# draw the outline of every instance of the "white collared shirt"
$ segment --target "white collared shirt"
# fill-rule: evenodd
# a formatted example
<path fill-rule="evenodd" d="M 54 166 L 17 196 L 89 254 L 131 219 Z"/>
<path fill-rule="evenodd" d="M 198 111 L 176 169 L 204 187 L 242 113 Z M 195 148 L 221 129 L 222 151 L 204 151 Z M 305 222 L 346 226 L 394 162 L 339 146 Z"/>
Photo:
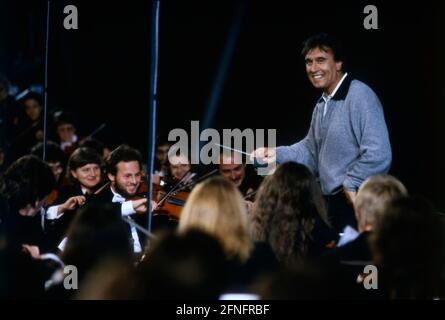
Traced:
<path fill-rule="evenodd" d="M 131 201 L 126 201 L 126 199 L 121 195 L 117 193 L 110 187 L 113 194 L 112 203 L 122 203 L 121 210 L 121 214 L 128 217 L 130 219 L 129 215 L 136 213 L 132 205 Z M 131 235 L 133 239 L 133 248 L 135 253 L 141 253 L 142 249 L 136 229 L 134 226 L 131 226 Z M 65 237 L 58 246 L 59 250 L 63 251 L 66 245 L 67 237 Z M 82 193 L 83 191 L 84 195 L 86 190 L 82 189 Z M 57 206 L 53 206 L 55 207 L 57 214 Z M 62 215 L 55 217 L 58 218 Z M 48 208 L 47 215 L 49 210 Z M 48 220 L 48 215 L 47 217 Z"/>
<path fill-rule="evenodd" d="M 136 213 L 136 212 L 133 207 L 132 202 L 133 201 L 126 201 L 126 200 L 123 196 L 118 193 L 117 193 L 110 187 L 111 190 L 113 194 L 113 197 L 112 202 L 115 203 L 120 203 L 122 204 L 121 208 L 121 212 L 123 216 L 128 216 Z"/>
<path fill-rule="evenodd" d="M 325 116 L 327 112 L 328 103 L 336 93 L 344 80 L 348 74 L 349 73 L 345 73 L 333 91 L 330 95 L 326 95 L 325 93 L 322 94 L 322 98 L 325 102 L 323 113 L 323 116 Z"/>
<path fill-rule="evenodd" d="M 78 141 L 78 136 L 75 134 L 74 134 L 71 140 L 72 141 L 62 142 L 60 143 L 60 147 L 63 152 L 67 147 L 69 147 Z"/>
<path fill-rule="evenodd" d="M 113 194 L 113 197 L 112 202 L 115 203 L 120 203 L 122 204 L 121 208 L 121 212 L 122 216 L 128 216 L 129 219 L 131 219 L 130 215 L 136 213 L 132 205 L 132 201 L 126 201 L 126 200 L 123 196 L 118 193 L 115 192 L 111 186 L 110 188 Z M 133 248 L 135 253 L 139 253 L 143 250 L 142 249 L 136 229 L 134 226 L 131 226 L 131 233 L 133 240 Z"/>

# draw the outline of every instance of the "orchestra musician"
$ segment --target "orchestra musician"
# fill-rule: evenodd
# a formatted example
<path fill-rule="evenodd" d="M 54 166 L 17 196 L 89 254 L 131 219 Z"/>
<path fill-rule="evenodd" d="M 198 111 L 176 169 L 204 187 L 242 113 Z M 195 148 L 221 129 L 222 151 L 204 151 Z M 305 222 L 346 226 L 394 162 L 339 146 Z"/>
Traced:
<path fill-rule="evenodd" d="M 160 182 L 158 188 L 156 188 L 154 198 L 158 201 L 157 206 L 154 212 L 155 216 L 158 217 L 153 225 L 154 229 L 167 228 L 172 229 L 176 228 L 184 205 L 194 184 L 195 173 L 192 172 L 192 166 L 187 156 L 183 154 L 170 154 L 167 159 L 166 175 L 158 178 Z"/>
<path fill-rule="evenodd" d="M 262 180 L 260 176 L 256 175 L 252 167 L 243 163 L 241 155 L 237 152 L 231 151 L 231 153 L 225 152 L 220 153 L 219 170 L 220 174 L 234 184 L 242 194 L 249 213 L 252 211 L 256 192 L 260 185 Z"/>
<path fill-rule="evenodd" d="M 188 157 L 183 154 L 179 154 L 175 155 L 170 155 L 168 158 L 168 173 L 167 177 L 169 177 L 172 181 L 172 182 L 176 183 L 182 180 L 187 174 L 191 172 L 192 167 L 188 158 Z"/>
<path fill-rule="evenodd" d="M 142 168 L 142 157 L 139 151 L 127 145 L 121 145 L 111 152 L 106 164 L 106 172 L 110 183 L 108 184 L 97 193 L 94 194 L 87 200 L 92 202 L 113 203 L 114 210 L 120 211 L 121 215 L 129 218 L 141 225 L 146 225 L 147 199 L 143 197 L 139 198 L 135 197 L 140 193 L 140 188 L 142 184 L 143 173 Z M 131 242 L 132 240 L 134 252 L 138 254 L 143 252 L 143 243 L 145 239 L 145 235 L 137 230 L 134 226 L 130 226 Z M 151 204 L 152 208 L 156 208 L 157 204 L 152 200 Z"/>
<path fill-rule="evenodd" d="M 86 147 L 82 147 L 75 150 L 69 158 L 67 166 L 67 184 L 61 186 L 57 193 L 57 196 L 53 203 L 47 208 L 46 215 L 46 220 L 48 236 L 48 243 L 50 250 L 55 248 L 64 237 L 73 218 L 77 208 L 85 203 L 87 197 L 93 194 L 101 184 L 103 180 L 103 162 L 101 156 L 94 150 Z"/>
<path fill-rule="evenodd" d="M 76 133 L 76 127 L 75 123 L 74 116 L 71 112 L 65 111 L 57 111 L 54 115 L 54 121 L 58 138 L 60 145 L 61 150 L 65 152 L 67 155 L 71 155 L 74 151 L 80 144 L 79 138 Z"/>
<path fill-rule="evenodd" d="M 45 161 L 50 167 L 56 180 L 58 187 L 63 183 L 64 177 L 63 173 L 67 162 L 67 157 L 60 148 L 60 147 L 57 143 L 48 140 L 46 147 L 46 156 Z M 41 159 L 43 155 L 43 142 L 40 142 L 34 146 L 31 150 L 31 154 L 36 156 Z"/>

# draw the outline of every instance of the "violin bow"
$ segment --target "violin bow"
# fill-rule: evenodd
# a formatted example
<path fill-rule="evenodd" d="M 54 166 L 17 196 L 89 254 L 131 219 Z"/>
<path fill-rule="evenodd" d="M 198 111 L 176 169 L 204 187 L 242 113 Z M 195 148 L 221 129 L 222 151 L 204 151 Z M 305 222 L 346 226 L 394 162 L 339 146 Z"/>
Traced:
<path fill-rule="evenodd" d="M 156 236 L 154 235 L 149 231 L 141 226 L 133 220 L 130 218 L 126 216 L 122 216 L 122 218 L 125 222 L 134 227 L 145 235 L 151 239 L 156 239 Z"/>
<path fill-rule="evenodd" d="M 244 200 L 246 200 L 250 198 L 256 194 L 257 192 L 257 190 L 253 190 L 255 191 L 252 191 L 248 193 L 244 196 Z"/>
<path fill-rule="evenodd" d="M 93 194 L 97 194 L 99 193 L 108 186 L 110 185 L 110 182 L 109 181 L 107 182 L 93 193 Z"/>
<path fill-rule="evenodd" d="M 208 177 L 213 175 L 214 174 L 219 170 L 217 169 L 215 169 L 211 171 L 202 176 L 195 181 L 192 181 L 186 184 L 177 190 L 177 191 L 181 191 L 193 185 L 202 181 Z"/>

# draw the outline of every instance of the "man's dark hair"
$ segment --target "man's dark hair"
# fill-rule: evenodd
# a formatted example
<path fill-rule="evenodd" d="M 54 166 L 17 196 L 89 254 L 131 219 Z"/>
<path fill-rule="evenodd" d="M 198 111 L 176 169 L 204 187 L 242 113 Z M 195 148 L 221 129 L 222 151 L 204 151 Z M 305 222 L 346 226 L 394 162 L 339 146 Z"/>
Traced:
<path fill-rule="evenodd" d="M 31 155 L 26 155 L 13 162 L 9 168 L 6 171 L 0 184 L 0 191 L 6 198 L 11 209 L 14 210 L 18 210 L 25 207 L 29 204 L 33 206 L 37 200 L 42 200 L 51 192 L 55 185 L 55 179 L 49 166 L 44 162 L 35 156 Z"/>
<path fill-rule="evenodd" d="M 71 170 L 75 170 L 88 164 L 96 164 L 103 168 L 103 162 L 101 156 L 94 149 L 86 147 L 80 147 L 73 152 L 68 161 L 67 169 L 68 167 L 68 174 Z"/>
<path fill-rule="evenodd" d="M 137 161 L 141 167 L 142 161 L 142 157 L 139 151 L 127 145 L 122 145 L 112 151 L 106 164 L 107 172 L 115 176 L 117 172 L 117 166 L 119 162 L 124 162 Z"/>
<path fill-rule="evenodd" d="M 322 50 L 327 51 L 329 48 L 332 52 L 334 57 L 334 61 L 339 62 L 345 62 L 344 50 L 342 45 L 340 41 L 332 36 L 325 33 L 321 33 L 310 37 L 303 42 L 303 48 L 301 53 L 304 58 L 307 55 L 309 51 L 316 48 L 320 48 Z"/>
<path fill-rule="evenodd" d="M 64 110 L 59 110 L 54 113 L 53 118 L 54 124 L 56 128 L 64 124 L 72 124 L 75 128 L 76 126 L 76 118 L 73 112 Z"/>
<path fill-rule="evenodd" d="M 104 143 L 99 140 L 96 139 L 91 137 L 89 137 L 84 140 L 83 141 L 81 144 L 82 147 L 87 147 L 95 150 L 98 154 L 103 155 L 105 147 Z"/>
<path fill-rule="evenodd" d="M 46 159 L 46 162 L 60 162 L 62 166 L 64 166 L 66 162 L 66 157 L 65 153 L 61 150 L 59 144 L 56 143 L 52 141 L 47 141 Z M 41 160 L 43 153 L 43 142 L 40 142 L 34 146 L 31 150 L 31 154 L 36 156 L 40 158 Z"/>

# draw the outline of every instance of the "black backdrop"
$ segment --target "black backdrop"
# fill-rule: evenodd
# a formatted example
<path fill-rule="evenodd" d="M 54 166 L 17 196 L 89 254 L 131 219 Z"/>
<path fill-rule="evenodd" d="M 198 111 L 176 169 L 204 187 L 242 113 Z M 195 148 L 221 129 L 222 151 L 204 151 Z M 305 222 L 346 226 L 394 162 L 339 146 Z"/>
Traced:
<path fill-rule="evenodd" d="M 427 195 L 440 209 L 445 211 L 443 146 L 444 100 L 444 17 L 442 5 L 431 0 L 415 4 L 403 4 L 395 2 L 372 2 L 379 10 L 379 30 L 365 30 L 363 25 L 365 1 L 270 2 L 248 1 L 236 45 L 218 105 L 215 127 L 220 128 L 276 128 L 278 144 L 289 144 L 303 137 L 307 131 L 314 102 L 319 93 L 312 88 L 305 75 L 302 60 L 299 54 L 301 42 L 309 35 L 322 31 L 333 33 L 343 39 L 348 50 L 349 70 L 353 76 L 367 83 L 377 92 L 384 106 L 393 149 L 393 162 L 391 173 L 400 178 L 412 192 Z M 120 2 L 66 0 L 52 2 L 50 49 L 49 106 L 74 109 L 81 120 L 80 128 L 86 135 L 102 123 L 108 124 L 99 137 L 116 143 L 127 142 L 145 151 L 147 139 L 151 13 L 151 1 L 131 0 Z M 191 120 L 201 120 L 210 94 L 238 1 L 161 1 L 160 19 L 159 112 L 158 126 L 160 135 L 176 127 L 189 128 Z M 42 59 L 46 1 L 13 0 L 0 3 L 0 69 L 22 88 L 43 79 Z M 69 4 L 75 4 L 79 11 L 79 30 L 64 30 L 63 25 L 63 7 Z"/>

